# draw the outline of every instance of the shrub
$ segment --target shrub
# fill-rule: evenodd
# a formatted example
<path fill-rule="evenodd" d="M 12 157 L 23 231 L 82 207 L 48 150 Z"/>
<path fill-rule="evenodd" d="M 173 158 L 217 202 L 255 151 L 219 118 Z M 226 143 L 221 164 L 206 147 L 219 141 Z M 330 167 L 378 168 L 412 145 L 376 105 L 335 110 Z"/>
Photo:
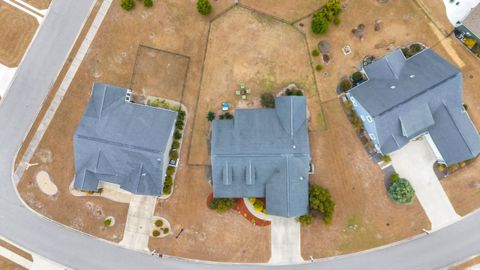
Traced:
<path fill-rule="evenodd" d="M 168 166 L 167 169 L 167 175 L 170 175 L 171 176 L 175 173 L 176 169 L 176 168 L 172 166 Z"/>
<path fill-rule="evenodd" d="M 312 31 L 316 34 L 323 34 L 327 32 L 328 30 L 329 22 L 320 12 L 313 14 L 313 18 L 311 23 L 311 27 Z"/>
<path fill-rule="evenodd" d="M 446 168 L 444 164 L 441 164 L 437 165 L 437 170 L 441 172 L 443 172 L 445 169 Z"/>
<path fill-rule="evenodd" d="M 171 160 L 177 160 L 178 158 L 178 152 L 176 151 L 172 151 L 174 150 L 170 151 L 169 156 Z"/>
<path fill-rule="evenodd" d="M 408 48 L 402 48 L 402 51 L 405 57 L 408 58 L 412 56 L 413 55 Z"/>
<path fill-rule="evenodd" d="M 110 227 L 112 224 L 112 219 L 110 218 L 106 218 L 108 219 L 105 219 L 103 223 L 104 225 L 104 227 Z"/>
<path fill-rule="evenodd" d="M 152 7 L 153 5 L 153 0 L 143 0 L 143 3 L 145 7 Z"/>
<path fill-rule="evenodd" d="M 275 97 L 272 93 L 268 92 L 266 92 L 261 94 L 261 105 L 266 108 L 274 108 L 275 106 Z"/>
<path fill-rule="evenodd" d="M 315 67 L 316 71 L 320 72 L 318 71 L 320 71 L 324 68 L 323 67 L 321 64 L 316 65 L 316 69 Z"/>
<path fill-rule="evenodd" d="M 168 234 L 169 233 L 169 229 L 167 228 L 163 228 L 162 230 L 164 234 Z"/>
<path fill-rule="evenodd" d="M 174 135 L 174 139 L 176 140 L 180 140 L 182 138 L 182 134 L 179 130 L 175 130 Z"/>
<path fill-rule="evenodd" d="M 354 127 L 358 129 L 362 129 L 363 127 L 363 123 L 361 119 L 360 119 L 355 111 L 353 111 L 352 114 L 352 120 L 351 120 Z"/>
<path fill-rule="evenodd" d="M 312 56 L 316 57 L 320 55 L 320 54 L 319 50 L 315 49 L 312 51 Z"/>
<path fill-rule="evenodd" d="M 463 107 L 465 111 L 468 111 L 468 105 L 467 104 L 463 104 Z"/>
<path fill-rule="evenodd" d="M 255 211 L 257 211 L 257 212 L 262 210 L 264 206 L 264 204 L 262 200 L 256 200 L 253 204 Z"/>
<path fill-rule="evenodd" d="M 402 204 L 406 204 L 411 203 L 415 195 L 415 191 L 411 185 L 406 179 L 400 178 L 394 183 L 390 186 L 389 190 L 389 194 L 392 199 L 396 202 Z"/>
<path fill-rule="evenodd" d="M 155 230 L 152 232 L 152 236 L 154 237 L 158 237 L 160 234 L 161 233 L 157 230 Z"/>
<path fill-rule="evenodd" d="M 149 104 L 150 106 L 154 107 L 158 107 L 160 103 L 160 101 L 157 97 L 156 99 L 150 101 Z"/>
<path fill-rule="evenodd" d="M 351 77 L 352 77 L 352 80 L 354 84 L 356 84 L 364 80 L 364 76 L 363 76 L 362 72 L 358 71 L 356 72 L 354 72 Z"/>
<path fill-rule="evenodd" d="M 476 44 L 476 40 L 472 38 L 465 38 L 464 43 L 468 48 L 474 48 L 472 47 Z"/>
<path fill-rule="evenodd" d="M 309 190 L 309 197 L 310 209 L 319 211 L 322 216 L 325 223 L 327 224 L 331 224 L 334 211 L 335 205 L 334 201 L 332 200 L 330 192 L 325 188 L 315 185 L 310 185 Z"/>
<path fill-rule="evenodd" d="M 176 123 L 176 128 L 180 130 L 183 130 L 184 126 L 184 122 L 181 120 L 177 120 Z"/>
<path fill-rule="evenodd" d="M 297 96 L 303 96 L 303 92 L 299 90 L 296 90 L 298 91 L 294 94 Z"/>
<path fill-rule="evenodd" d="M 175 140 L 172 142 L 172 146 L 170 146 L 174 149 L 178 149 L 180 145 L 179 141 L 177 140 Z"/>
<path fill-rule="evenodd" d="M 210 111 L 209 111 L 207 115 L 207 120 L 210 122 L 214 120 L 215 118 L 215 113 Z"/>
<path fill-rule="evenodd" d="M 297 221 L 304 225 L 310 225 L 313 221 L 313 215 L 310 213 L 308 213 L 308 214 L 297 217 Z"/>
<path fill-rule="evenodd" d="M 172 176 L 168 175 L 167 175 L 164 182 L 163 187 L 163 194 L 167 195 L 171 193 L 173 183 L 173 179 Z"/>
<path fill-rule="evenodd" d="M 338 16 L 334 18 L 333 21 L 334 25 L 338 25 L 337 26 L 341 24 L 341 20 Z"/>
<path fill-rule="evenodd" d="M 393 173 L 390 175 L 390 179 L 392 184 L 398 181 L 400 178 L 398 173 Z"/>
<path fill-rule="evenodd" d="M 163 221 L 159 219 L 157 220 L 156 220 L 154 224 L 155 224 L 156 227 L 160 227 L 163 226 Z"/>
<path fill-rule="evenodd" d="M 128 11 L 133 9 L 135 6 L 135 1 L 133 0 L 121 0 L 121 6 L 123 9 Z"/>
<path fill-rule="evenodd" d="M 236 203 L 236 199 L 232 198 L 214 198 L 211 202 L 210 200 L 209 206 L 210 208 L 215 210 L 219 213 L 223 213 L 229 210 L 234 207 Z"/>
<path fill-rule="evenodd" d="M 341 91 L 344 92 L 345 92 L 351 89 L 352 87 L 352 82 L 350 80 L 346 79 L 345 79 L 341 81 L 339 86 Z"/>
<path fill-rule="evenodd" d="M 209 1 L 210 0 L 197 0 L 197 9 L 199 13 L 205 16 L 206 16 L 210 14 L 212 10 L 212 7 Z"/>
<path fill-rule="evenodd" d="M 390 162 L 391 162 L 391 157 L 388 155 L 382 155 L 382 160 L 387 163 Z"/>
<path fill-rule="evenodd" d="M 413 54 L 415 54 L 423 50 L 425 48 L 420 44 L 416 43 L 409 45 L 410 52 Z"/>
<path fill-rule="evenodd" d="M 185 111 L 181 110 L 178 112 L 178 114 L 177 119 L 180 120 L 184 121 L 183 120 L 185 119 L 185 115 L 186 115 Z"/>
<path fill-rule="evenodd" d="M 225 119 L 233 119 L 234 117 L 230 112 L 226 112 L 222 115 L 224 115 Z"/>
<path fill-rule="evenodd" d="M 480 44 L 476 43 L 471 49 L 473 53 L 477 55 L 478 56 L 480 56 Z"/>

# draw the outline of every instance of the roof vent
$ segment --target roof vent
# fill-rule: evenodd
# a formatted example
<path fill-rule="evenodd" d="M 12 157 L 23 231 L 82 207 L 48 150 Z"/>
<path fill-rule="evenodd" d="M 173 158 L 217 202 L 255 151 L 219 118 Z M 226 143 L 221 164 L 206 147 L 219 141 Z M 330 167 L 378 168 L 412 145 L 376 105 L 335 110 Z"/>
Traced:
<path fill-rule="evenodd" d="M 294 149 L 296 149 L 296 146 L 294 145 L 291 147 Z"/>
<path fill-rule="evenodd" d="M 395 85 L 391 85 L 390 88 L 391 89 L 395 89 L 397 87 Z"/>
<path fill-rule="evenodd" d="M 145 176 L 146 176 L 146 173 L 143 173 L 140 175 Z"/>
<path fill-rule="evenodd" d="M 415 75 L 413 74 L 412 73 L 409 77 L 413 79 L 414 77 L 415 79 Z"/>
<path fill-rule="evenodd" d="M 301 182 L 303 180 L 305 179 L 302 177 L 300 177 Z"/>

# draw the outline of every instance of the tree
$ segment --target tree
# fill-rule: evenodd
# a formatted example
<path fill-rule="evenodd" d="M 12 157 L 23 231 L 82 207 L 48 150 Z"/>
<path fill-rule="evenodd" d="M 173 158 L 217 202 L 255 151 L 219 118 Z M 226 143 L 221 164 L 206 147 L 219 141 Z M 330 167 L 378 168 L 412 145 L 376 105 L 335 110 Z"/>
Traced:
<path fill-rule="evenodd" d="M 411 203 L 415 195 L 415 191 L 407 179 L 400 178 L 391 185 L 389 189 L 389 194 L 392 199 L 396 202 L 402 204 L 406 204 Z"/>
<path fill-rule="evenodd" d="M 316 34 L 322 34 L 326 33 L 328 29 L 329 23 L 328 19 L 323 16 L 320 12 L 318 12 L 314 14 L 313 17 L 311 24 L 312 31 Z"/>
<path fill-rule="evenodd" d="M 341 91 L 344 92 L 350 90 L 352 87 L 352 82 L 350 80 L 346 79 L 345 79 L 341 81 L 339 86 Z"/>
<path fill-rule="evenodd" d="M 302 216 L 299 216 L 297 219 L 297 221 L 304 225 L 310 225 L 313 221 L 313 215 L 310 213 L 307 214 Z"/>
<path fill-rule="evenodd" d="M 362 72 L 358 71 L 352 74 L 352 80 L 354 84 L 358 84 L 360 82 L 364 80 L 364 76 L 363 76 Z"/>
<path fill-rule="evenodd" d="M 143 0 L 144 6 L 147 7 L 152 7 L 153 5 L 153 0 Z"/>
<path fill-rule="evenodd" d="M 331 224 L 333 216 L 335 206 L 335 202 L 332 200 L 330 192 L 325 188 L 315 185 L 310 185 L 309 190 L 309 199 L 310 209 L 318 211 L 322 215 L 323 219 L 326 224 Z"/>
<path fill-rule="evenodd" d="M 318 71 L 318 72 L 322 70 L 323 68 L 324 67 L 320 64 L 319 64 L 317 65 L 316 66 L 316 71 Z"/>
<path fill-rule="evenodd" d="M 128 11 L 133 9 L 135 6 L 135 1 L 133 0 L 121 0 L 121 6 L 123 9 Z"/>
<path fill-rule="evenodd" d="M 199 13 L 205 16 L 206 16 L 210 14 L 212 10 L 212 7 L 209 1 L 210 0 L 197 0 L 197 9 Z"/>
<path fill-rule="evenodd" d="M 210 122 L 214 120 L 215 118 L 215 113 L 210 111 L 209 111 L 207 115 L 207 120 Z"/>
<path fill-rule="evenodd" d="M 219 213 L 223 213 L 229 210 L 235 206 L 237 200 L 233 198 L 214 198 L 209 204 L 210 209 L 214 209 L 215 210 Z"/>
<path fill-rule="evenodd" d="M 316 57 L 320 55 L 320 54 L 319 50 L 315 49 L 312 51 L 312 56 Z"/>
<path fill-rule="evenodd" d="M 261 94 L 261 103 L 263 107 L 268 108 L 274 108 L 275 106 L 275 97 L 272 93 L 268 92 L 266 92 Z"/>

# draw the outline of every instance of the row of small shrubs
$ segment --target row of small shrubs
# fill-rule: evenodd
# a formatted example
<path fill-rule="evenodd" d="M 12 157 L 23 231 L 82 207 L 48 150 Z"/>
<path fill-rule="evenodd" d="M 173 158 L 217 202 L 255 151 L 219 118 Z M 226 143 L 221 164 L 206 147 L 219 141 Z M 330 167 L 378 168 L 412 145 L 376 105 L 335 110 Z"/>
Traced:
<path fill-rule="evenodd" d="M 285 91 L 285 95 L 288 96 L 303 96 L 303 92 L 299 89 L 293 88 L 287 88 Z"/>
<path fill-rule="evenodd" d="M 301 223 L 307 225 L 311 224 L 313 221 L 313 217 L 314 217 L 313 213 L 316 212 L 321 216 L 325 224 L 331 224 L 333 219 L 333 215 L 335 208 L 335 204 L 328 189 L 322 187 L 317 185 L 309 185 L 309 206 L 310 210 L 308 214 L 298 217 L 297 220 Z"/>
<path fill-rule="evenodd" d="M 153 230 L 152 235 L 153 237 L 157 237 L 160 236 L 160 229 L 163 233 L 164 234 L 168 234 L 169 232 L 169 228 L 161 228 L 158 230 Z"/>
<path fill-rule="evenodd" d="M 120 4 L 123 9 L 128 11 L 134 9 L 136 4 L 135 0 L 121 0 Z M 144 6 L 148 8 L 153 6 L 153 0 L 140 0 L 143 2 Z"/>
<path fill-rule="evenodd" d="M 182 137 L 182 132 L 184 128 L 186 114 L 184 110 L 180 110 L 177 116 L 177 120 L 175 126 L 176 126 L 173 137 L 173 140 L 169 154 L 169 158 L 172 160 L 177 160 L 179 157 L 180 140 Z M 167 195 L 171 193 L 173 184 L 173 176 L 175 172 L 175 167 L 171 166 L 168 166 L 164 183 L 163 188 L 163 195 Z"/>
<path fill-rule="evenodd" d="M 313 14 L 311 25 L 312 31 L 317 34 L 323 34 L 327 32 L 330 23 L 332 22 L 336 25 L 339 25 L 341 22 L 340 18 L 338 17 L 342 10 L 339 0 L 330 0 L 322 6 L 319 11 Z"/>
<path fill-rule="evenodd" d="M 233 208 L 236 205 L 237 199 L 233 198 L 213 198 L 209 203 L 209 208 L 213 210 L 215 210 L 219 213 L 224 213 L 229 210 Z"/>
<path fill-rule="evenodd" d="M 266 108 L 275 108 L 275 96 L 270 92 L 265 92 L 263 93 L 262 93 L 260 98 L 261 100 L 261 105 Z"/>
<path fill-rule="evenodd" d="M 226 119 L 229 120 L 234 118 L 234 115 L 229 112 L 224 112 L 223 114 L 219 115 L 219 119 L 222 120 Z M 207 115 L 207 120 L 210 122 L 214 120 L 216 116 L 215 113 L 210 111 Z"/>
<path fill-rule="evenodd" d="M 366 79 L 365 75 L 360 71 L 356 71 L 348 78 L 343 79 L 338 86 L 341 92 L 345 92 L 349 90 L 353 87 L 365 81 Z"/>

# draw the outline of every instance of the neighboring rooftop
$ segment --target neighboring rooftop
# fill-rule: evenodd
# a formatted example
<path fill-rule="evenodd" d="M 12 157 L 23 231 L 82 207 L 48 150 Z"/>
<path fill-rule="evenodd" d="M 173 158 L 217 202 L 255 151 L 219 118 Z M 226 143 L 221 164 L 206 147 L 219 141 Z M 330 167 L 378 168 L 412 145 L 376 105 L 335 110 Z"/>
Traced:
<path fill-rule="evenodd" d="M 177 112 L 136 104 L 126 101 L 127 89 L 105 84 L 94 84 L 90 100 L 84 115 L 77 128 L 74 135 L 74 144 L 76 173 L 74 187 L 80 190 L 95 191 L 99 188 L 99 181 L 111 182 L 119 185 L 123 189 L 136 194 L 160 196 L 162 192 L 164 175 L 163 171 L 166 164 L 165 155 L 173 131 Z"/>
<path fill-rule="evenodd" d="M 400 148 L 413 138 L 427 131 L 431 136 L 436 146 L 447 164 L 452 164 L 476 157 L 480 152 L 480 139 L 476 130 L 463 107 L 462 88 L 462 76 L 460 71 L 430 49 L 426 49 L 418 54 L 406 59 L 401 50 L 397 50 L 365 67 L 365 71 L 368 77 L 367 81 L 354 88 L 349 92 L 366 110 L 374 119 L 376 129 L 381 150 L 385 154 L 392 152 Z"/>
<path fill-rule="evenodd" d="M 463 20 L 462 24 L 466 27 L 474 34 L 478 37 L 480 38 L 480 5 L 477 5 L 476 7 L 471 10 L 467 17 Z"/>
<path fill-rule="evenodd" d="M 308 212 L 308 179 L 310 159 L 310 152 L 308 134 L 308 125 L 306 113 L 306 97 L 276 97 L 276 109 L 236 109 L 234 120 L 214 120 L 213 125 L 211 146 L 212 176 L 214 197 L 238 198 L 247 197 L 266 197 L 266 211 L 270 214 L 289 217 L 303 215 Z"/>

